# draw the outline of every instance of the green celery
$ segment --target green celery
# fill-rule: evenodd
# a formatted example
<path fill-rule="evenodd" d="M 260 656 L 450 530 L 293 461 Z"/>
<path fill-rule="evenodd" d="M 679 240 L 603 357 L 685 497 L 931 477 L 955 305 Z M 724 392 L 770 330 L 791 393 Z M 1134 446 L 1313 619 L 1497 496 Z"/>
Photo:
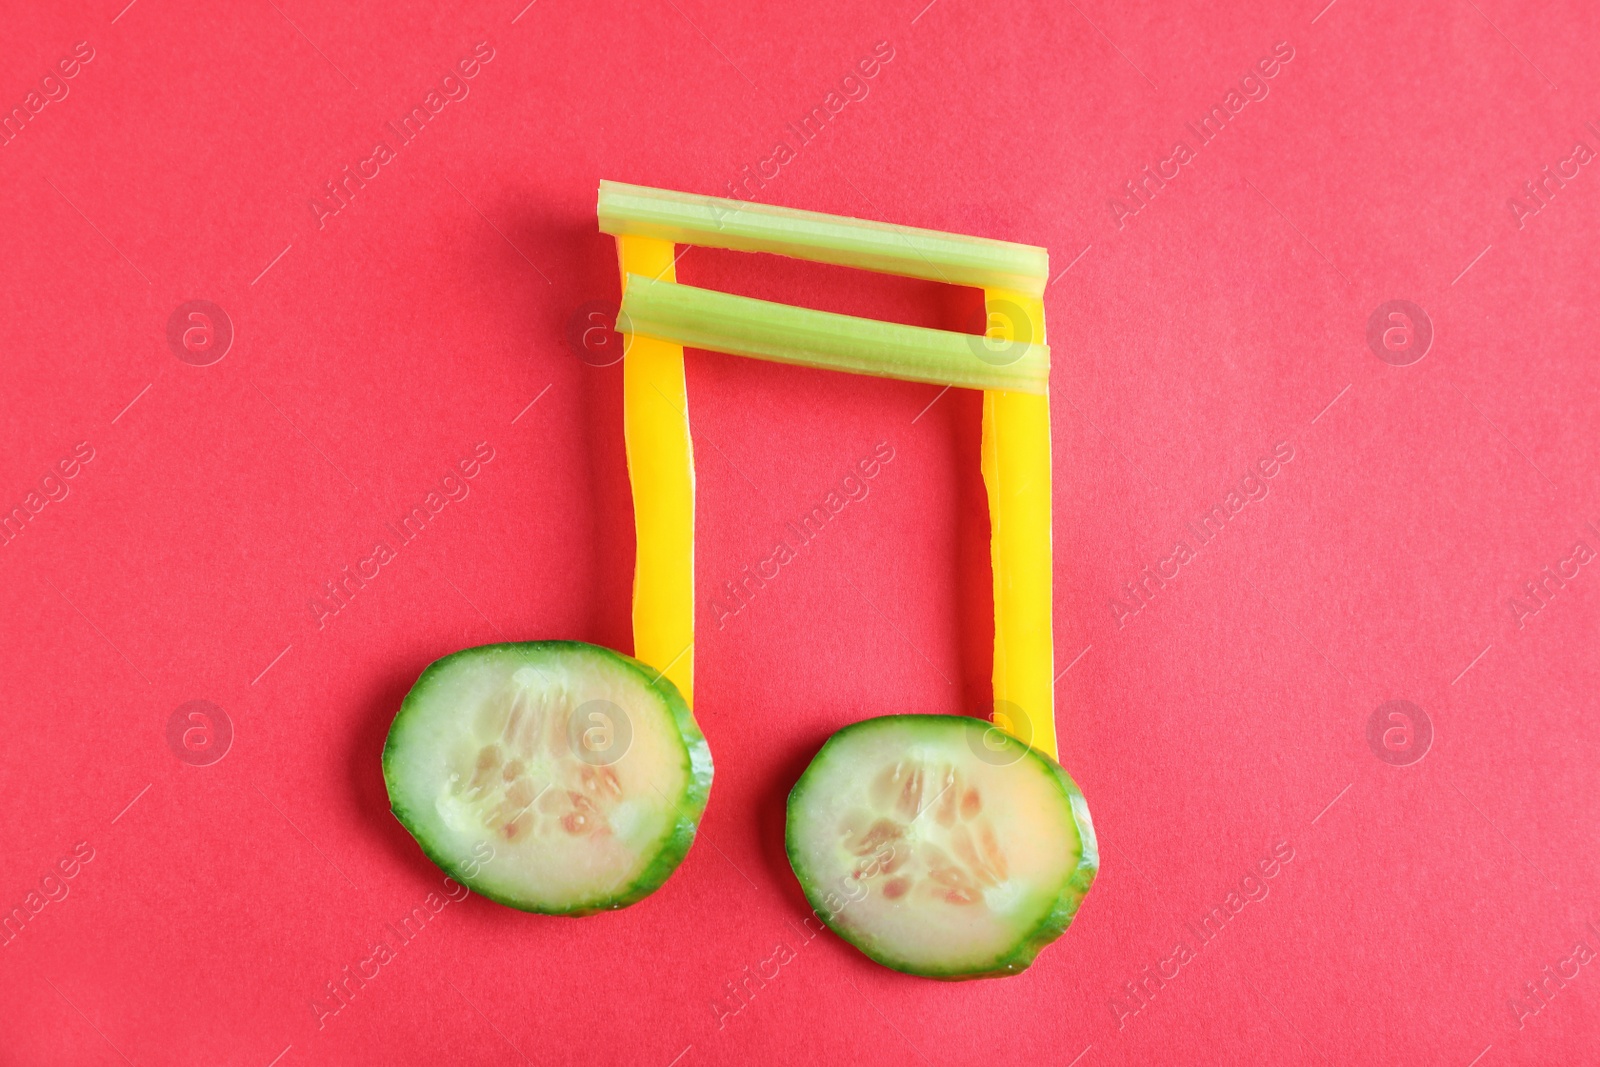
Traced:
<path fill-rule="evenodd" d="M 767 253 L 965 286 L 1009 290 L 1029 296 L 1042 296 L 1048 277 L 1048 252 L 1040 247 L 730 199 L 670 191 L 601 180 L 598 201 L 599 229 L 606 234 L 654 237 L 688 245 Z"/>
<path fill-rule="evenodd" d="M 653 337 L 680 345 L 779 362 L 936 384 L 1040 394 L 1046 393 L 1049 371 L 1048 345 L 993 341 L 977 335 L 917 327 L 803 308 L 628 274 L 618 321 L 618 331 Z"/>

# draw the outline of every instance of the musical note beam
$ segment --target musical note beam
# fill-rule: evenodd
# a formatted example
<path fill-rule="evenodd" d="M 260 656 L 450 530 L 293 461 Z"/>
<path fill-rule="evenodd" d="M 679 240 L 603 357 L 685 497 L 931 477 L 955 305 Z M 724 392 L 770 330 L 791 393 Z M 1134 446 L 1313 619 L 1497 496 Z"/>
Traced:
<path fill-rule="evenodd" d="M 1043 247 L 750 202 L 601 181 L 598 200 L 599 229 L 607 234 L 647 236 L 682 244 L 779 255 L 964 286 L 1004 290 L 1040 298 L 1048 281 L 1048 253 Z"/>
<path fill-rule="evenodd" d="M 628 277 L 617 325 L 622 334 L 652 337 L 684 346 L 774 361 L 942 385 L 1043 394 L 1048 384 L 1049 350 L 1046 345 L 900 324 L 803 308 L 639 276 Z"/>

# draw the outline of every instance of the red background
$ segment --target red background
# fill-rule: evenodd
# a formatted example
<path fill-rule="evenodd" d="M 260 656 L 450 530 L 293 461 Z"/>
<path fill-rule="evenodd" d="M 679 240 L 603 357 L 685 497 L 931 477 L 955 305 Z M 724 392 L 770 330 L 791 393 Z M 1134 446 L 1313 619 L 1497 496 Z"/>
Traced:
<path fill-rule="evenodd" d="M 1554 1063 L 1595 1054 L 1600 959 L 1520 1018 L 1511 998 L 1596 936 L 1597 576 L 1589 566 L 1520 620 L 1508 602 L 1581 541 L 1600 550 L 1594 346 L 1600 177 L 1591 163 L 1522 223 L 1506 202 L 1600 127 L 1600 14 L 1580 0 L 1214 4 L 815 3 L 349 4 L 72 1 L 5 5 L 0 103 L 12 108 L 82 39 L 95 56 L 1 151 L 4 431 L 0 504 L 16 506 L 79 441 L 95 456 L 0 554 L 5 745 L 0 757 L 0 907 L 18 905 L 80 840 L 95 856 L 0 952 L 0 1061 L 7 1064 L 724 1063 Z M 755 164 L 881 40 L 894 56 L 759 195 L 770 202 L 1048 245 L 1055 277 L 1046 296 L 1054 359 L 1057 690 L 1062 760 L 1090 798 L 1104 865 L 1074 927 L 1021 978 L 949 986 L 881 970 L 830 935 L 799 943 L 804 904 L 781 851 L 782 798 L 821 740 L 845 722 L 890 711 L 973 711 L 983 699 L 989 625 L 975 395 L 769 365 L 691 351 L 688 372 L 698 459 L 698 712 L 718 765 L 700 841 L 663 890 L 625 912 L 575 921 L 521 915 L 477 898 L 449 906 L 321 1029 L 311 1001 L 442 880 L 387 811 L 377 755 L 398 699 L 432 658 L 490 640 L 565 637 L 628 648 L 632 528 L 620 423 L 620 367 L 585 363 L 567 339 L 576 310 L 617 296 L 614 252 L 593 218 L 600 177 L 714 194 Z M 695 249 L 678 264 L 681 280 L 916 323 L 974 328 L 972 293 Z M 709 598 L 882 440 L 896 457 L 796 562 L 720 630 Z M 479 441 L 496 457 L 396 560 L 320 629 L 306 604 Z M 322 229 L 307 203 L 483 40 L 495 58 Z M 1294 59 L 1121 229 L 1109 202 L 1282 40 Z M 1136 615 L 1119 621 L 1110 604 L 1280 441 L 1295 458 Z M 1282 840 L 1294 861 L 1136 1014 L 1112 1005 Z M 221 706 L 236 734 L 221 762 L 191 767 L 167 747 L 168 716 L 194 698 Z M 220 305 L 236 333 L 225 359 L 201 368 L 175 358 L 166 321 L 186 299 Z M 1368 315 L 1391 298 L 1419 304 L 1436 334 L 1420 362 L 1393 367 L 1366 343 Z M 1421 706 L 1435 734 L 1421 761 L 1391 766 L 1365 739 L 1373 709 L 1396 698 Z M 721 1027 L 711 1001 L 783 939 L 798 956 Z"/>

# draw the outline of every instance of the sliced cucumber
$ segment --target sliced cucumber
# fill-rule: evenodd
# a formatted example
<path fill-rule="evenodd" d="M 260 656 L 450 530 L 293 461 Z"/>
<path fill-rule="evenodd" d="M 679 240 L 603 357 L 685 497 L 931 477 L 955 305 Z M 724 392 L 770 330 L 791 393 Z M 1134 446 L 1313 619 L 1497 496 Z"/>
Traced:
<path fill-rule="evenodd" d="M 517 909 L 548 914 L 579 915 L 629 906 L 658 888 L 686 856 L 708 797 L 713 771 L 709 748 L 682 696 L 670 680 L 631 657 L 581 642 L 549 641 L 480 646 L 456 653 L 430 664 L 406 697 L 388 735 L 382 761 L 392 811 L 437 865 L 476 892 Z"/>
<path fill-rule="evenodd" d="M 1057 763 L 981 720 L 951 715 L 894 715 L 866 720 L 841 729 L 825 743 L 788 796 L 786 846 L 790 862 L 814 910 L 840 936 L 883 965 L 912 974 L 949 980 L 1018 974 L 1070 924 L 1098 869 L 1098 853 L 1085 797 Z"/>

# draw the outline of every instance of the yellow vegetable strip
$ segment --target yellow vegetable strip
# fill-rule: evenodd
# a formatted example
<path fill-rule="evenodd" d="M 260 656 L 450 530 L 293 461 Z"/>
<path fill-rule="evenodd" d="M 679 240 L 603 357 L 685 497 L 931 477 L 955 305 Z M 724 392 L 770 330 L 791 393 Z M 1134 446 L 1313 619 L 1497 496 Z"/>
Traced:
<path fill-rule="evenodd" d="M 1048 396 L 987 389 L 984 394 L 982 429 L 982 468 L 989 503 L 995 611 L 993 686 L 996 724 L 1054 759 L 1057 755 L 1054 707 L 1052 580 L 1051 447 Z M 986 289 L 985 294 L 990 316 L 990 336 L 1013 338 L 1025 331 L 1018 319 L 1027 322 L 1028 340 L 1041 344 L 1045 341 L 1043 300 L 1013 291 Z"/>
<path fill-rule="evenodd" d="M 634 656 L 669 678 L 693 707 L 694 613 L 694 513 L 695 487 L 682 346 L 650 337 L 625 337 L 624 377 L 624 430 L 636 528 L 636 561 L 633 603 Z M 630 274 L 669 281 L 675 280 L 673 242 L 650 237 L 616 235 L 619 264 L 625 287 Z"/>

